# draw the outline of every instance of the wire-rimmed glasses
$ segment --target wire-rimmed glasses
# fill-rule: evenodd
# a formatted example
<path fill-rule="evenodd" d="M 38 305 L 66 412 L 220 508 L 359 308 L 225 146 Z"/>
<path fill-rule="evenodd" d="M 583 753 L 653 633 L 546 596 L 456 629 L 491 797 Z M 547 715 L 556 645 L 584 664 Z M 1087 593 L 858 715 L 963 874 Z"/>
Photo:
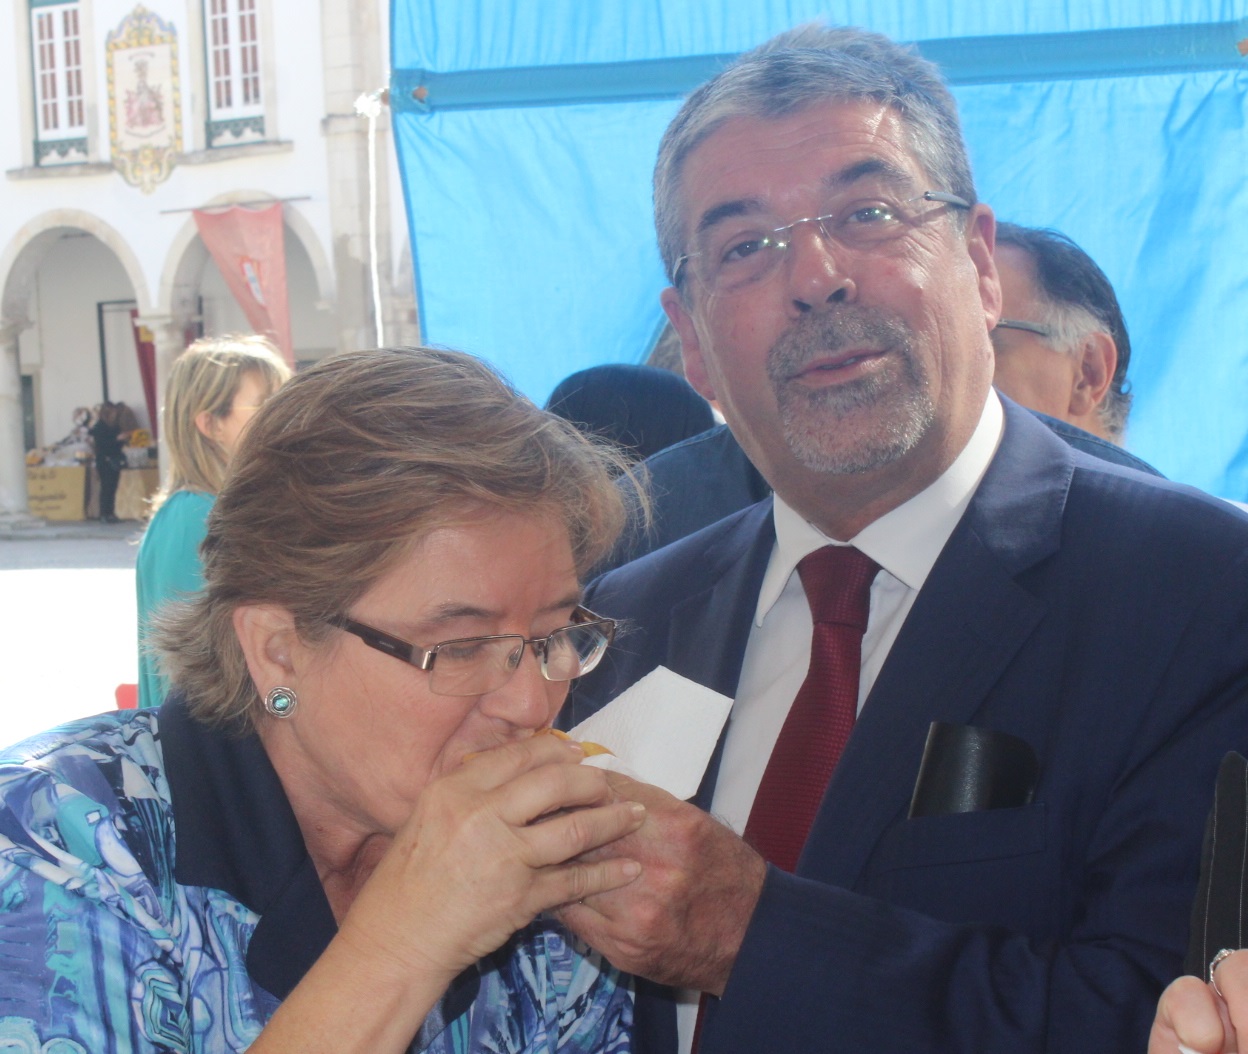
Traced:
<path fill-rule="evenodd" d="M 519 634 L 504 634 L 461 638 L 445 641 L 424 649 L 344 615 L 328 618 L 328 623 L 359 638 L 367 645 L 428 673 L 430 690 L 436 694 L 451 696 L 475 696 L 493 691 L 505 685 L 520 663 L 526 646 L 532 649 L 543 677 L 552 682 L 568 681 L 588 673 L 596 667 L 614 637 L 616 623 L 579 606 L 572 613 L 573 622 L 542 638 L 528 639 Z"/>
<path fill-rule="evenodd" d="M 1052 337 L 1052 330 L 1040 324 L 1019 320 L 1002 318 L 998 320 L 994 328 L 1012 329 L 1032 333 L 1047 339 Z"/>
<path fill-rule="evenodd" d="M 674 261 L 672 284 L 679 287 L 685 275 L 692 273 L 705 290 L 716 296 L 731 295 L 767 278 L 775 271 L 792 242 L 793 232 L 802 224 L 812 224 L 821 238 L 853 251 L 870 251 L 905 235 L 936 210 L 919 208 L 921 202 L 964 209 L 972 208 L 964 198 L 948 192 L 931 190 L 899 202 L 884 196 L 857 196 L 840 204 L 824 215 L 800 218 L 777 228 L 758 224 L 756 218 L 749 215 L 729 217 L 710 226 L 695 238 L 698 247 Z"/>

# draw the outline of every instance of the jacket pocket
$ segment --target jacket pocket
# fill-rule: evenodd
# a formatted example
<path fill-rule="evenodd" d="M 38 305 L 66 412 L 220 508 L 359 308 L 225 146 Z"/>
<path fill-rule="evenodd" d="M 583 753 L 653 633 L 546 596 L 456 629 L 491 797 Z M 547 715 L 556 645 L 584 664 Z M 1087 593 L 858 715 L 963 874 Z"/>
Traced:
<path fill-rule="evenodd" d="M 1043 852 L 1046 846 L 1046 814 L 1044 802 L 1021 807 L 908 818 L 893 826 L 882 839 L 877 854 L 881 872 L 910 868 L 1007 858 Z"/>
<path fill-rule="evenodd" d="M 1035 803 L 1023 807 L 902 819 L 886 832 L 878 845 L 867 872 L 862 892 L 952 923 L 997 925 L 1038 937 L 1052 934 L 1055 923 L 1052 913 L 1060 898 L 1060 856 L 1048 844 L 1045 804 Z"/>

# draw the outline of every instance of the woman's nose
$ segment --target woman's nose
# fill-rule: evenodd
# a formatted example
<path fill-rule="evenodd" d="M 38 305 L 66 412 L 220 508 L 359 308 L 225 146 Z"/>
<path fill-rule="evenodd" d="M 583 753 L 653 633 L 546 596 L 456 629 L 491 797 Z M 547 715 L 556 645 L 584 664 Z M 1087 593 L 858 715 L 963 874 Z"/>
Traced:
<path fill-rule="evenodd" d="M 548 724 L 566 697 L 568 684 L 548 681 L 541 673 L 540 661 L 531 646 L 525 646 L 522 654 L 508 681 L 500 687 L 482 697 L 480 705 L 482 712 L 505 721 L 518 728 L 540 728 Z"/>

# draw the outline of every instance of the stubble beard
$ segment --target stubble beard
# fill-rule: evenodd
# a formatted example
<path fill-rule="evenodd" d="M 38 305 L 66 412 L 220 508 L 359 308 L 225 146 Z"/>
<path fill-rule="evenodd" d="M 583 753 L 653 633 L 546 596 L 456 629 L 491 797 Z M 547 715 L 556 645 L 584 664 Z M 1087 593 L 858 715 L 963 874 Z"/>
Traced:
<path fill-rule="evenodd" d="M 896 461 L 911 451 L 929 430 L 935 417 L 928 378 L 916 356 L 912 331 L 902 318 L 874 309 L 848 304 L 829 312 L 808 315 L 796 323 L 778 339 L 768 353 L 767 374 L 777 401 L 784 440 L 799 463 L 812 471 L 837 475 L 862 474 Z M 850 382 L 823 388 L 810 388 L 792 379 L 808 362 L 853 346 L 888 352 L 897 368 L 878 371 Z"/>

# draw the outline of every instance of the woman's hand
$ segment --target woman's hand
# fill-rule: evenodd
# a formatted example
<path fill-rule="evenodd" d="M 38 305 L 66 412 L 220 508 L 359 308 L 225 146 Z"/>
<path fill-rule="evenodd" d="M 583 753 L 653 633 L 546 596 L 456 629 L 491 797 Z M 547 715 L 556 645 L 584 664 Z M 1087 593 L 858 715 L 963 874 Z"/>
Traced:
<path fill-rule="evenodd" d="M 616 799 L 603 771 L 578 764 L 583 755 L 578 745 L 550 736 L 536 736 L 472 756 L 456 771 L 434 780 L 425 788 L 411 818 L 398 833 L 343 920 L 339 936 L 363 954 L 389 961 L 402 974 L 442 977 L 444 983 L 499 946 L 542 911 L 628 884 L 640 873 L 640 864 L 626 857 L 585 862 L 574 858 L 635 831 L 645 818 L 644 806 Z"/>
<path fill-rule="evenodd" d="M 280 1007 L 251 1049 L 255 1054 L 372 1054 L 405 1051 L 423 1020 L 457 974 L 497 948 L 542 911 L 628 884 L 640 873 L 640 864 L 626 857 L 585 863 L 575 857 L 636 831 L 646 814 L 639 804 L 621 800 L 609 789 L 605 771 L 582 765 L 579 745 L 550 736 L 536 736 L 473 756 L 456 771 L 432 781 L 352 903 L 330 945 Z"/>
<path fill-rule="evenodd" d="M 1238 1035 L 1248 1038 L 1248 952 L 1236 952 L 1218 964 L 1215 974 L 1218 990 L 1194 976 L 1182 977 L 1173 982 L 1162 995 L 1150 1037 L 1148 1054 L 1225 1054 L 1239 1051 Z"/>

